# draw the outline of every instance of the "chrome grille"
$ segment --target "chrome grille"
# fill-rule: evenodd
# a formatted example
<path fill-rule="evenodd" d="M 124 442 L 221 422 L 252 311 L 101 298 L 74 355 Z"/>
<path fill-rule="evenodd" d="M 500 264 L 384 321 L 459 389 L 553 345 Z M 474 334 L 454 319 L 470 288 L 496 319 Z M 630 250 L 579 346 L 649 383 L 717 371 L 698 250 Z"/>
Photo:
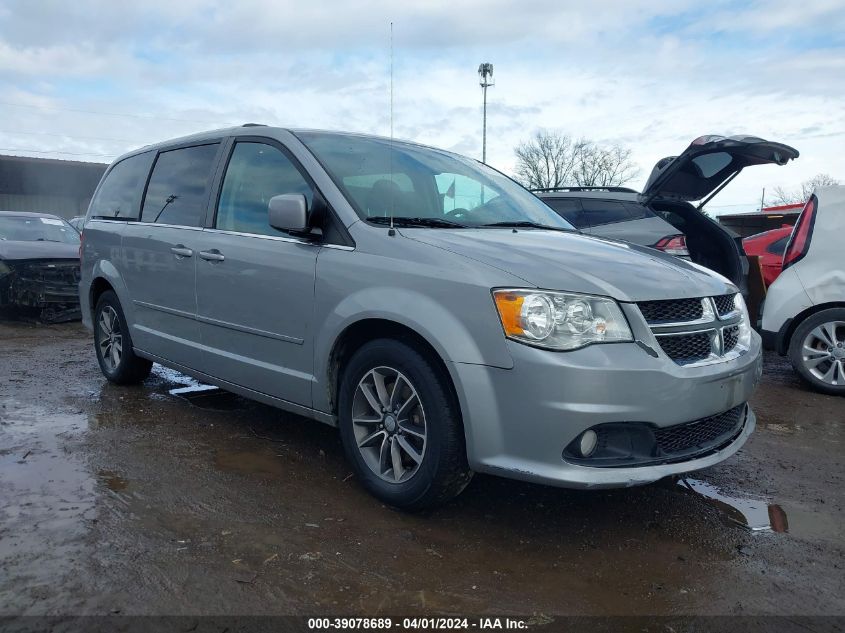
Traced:
<path fill-rule="evenodd" d="M 698 451 L 715 447 L 722 441 L 728 440 L 738 431 L 742 424 L 746 404 L 741 404 L 725 412 L 690 422 L 668 427 L 655 429 L 654 433 L 657 444 L 664 454 L 669 455 L 687 452 L 693 450 Z"/>
<path fill-rule="evenodd" d="M 652 325 L 700 320 L 703 316 L 703 307 L 701 299 L 680 299 L 676 300 L 661 300 L 641 302 L 637 305 L 647 322 Z"/>
<path fill-rule="evenodd" d="M 723 328 L 723 348 L 724 352 L 728 352 L 734 349 L 738 343 L 739 335 L 739 326 L 737 325 Z"/>
<path fill-rule="evenodd" d="M 636 304 L 656 338 L 663 352 L 677 364 L 686 365 L 717 362 L 731 352 L 733 357 L 744 350 L 739 346 L 740 314 L 734 302 L 736 293 L 712 297 L 671 300 L 657 300 L 640 302 Z"/>
<path fill-rule="evenodd" d="M 714 297 L 713 300 L 718 314 L 721 318 L 737 310 L 734 302 L 736 294 L 728 294 Z"/>
<path fill-rule="evenodd" d="M 704 360 L 710 357 L 713 350 L 713 342 L 712 331 L 699 331 L 699 332 L 662 336 L 657 337 L 658 342 L 667 356 L 680 365 L 684 365 Z"/>

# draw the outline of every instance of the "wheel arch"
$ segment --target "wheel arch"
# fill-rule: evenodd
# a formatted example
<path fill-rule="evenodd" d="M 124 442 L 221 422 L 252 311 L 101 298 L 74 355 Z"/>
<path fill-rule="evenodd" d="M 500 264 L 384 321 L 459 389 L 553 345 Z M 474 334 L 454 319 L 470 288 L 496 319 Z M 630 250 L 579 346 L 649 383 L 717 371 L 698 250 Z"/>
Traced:
<path fill-rule="evenodd" d="M 462 422 L 463 418 L 455 384 L 455 378 L 447 363 L 432 343 L 412 328 L 397 321 L 383 318 L 364 318 L 348 325 L 335 340 L 330 352 L 326 368 L 326 382 L 327 396 L 332 414 L 338 414 L 338 399 L 342 370 L 357 350 L 370 341 L 387 338 L 401 341 L 410 345 L 440 370 L 448 379 L 448 388 L 456 406 Z"/>
<path fill-rule="evenodd" d="M 93 279 L 89 288 L 89 303 L 92 314 L 94 312 L 97 302 L 102 294 L 107 291 L 115 291 L 114 287 L 109 281 L 109 280 L 102 276 L 98 276 Z"/>
<path fill-rule="evenodd" d="M 134 323 L 134 307 L 123 277 L 117 267 L 110 260 L 99 260 L 93 267 L 91 274 L 91 280 L 88 286 L 87 295 L 89 312 L 92 318 L 97 301 L 104 291 L 111 290 L 116 294 L 129 324 Z"/>
<path fill-rule="evenodd" d="M 798 327 L 807 319 L 818 313 L 828 309 L 845 309 L 845 301 L 835 301 L 815 305 L 808 308 L 798 314 L 787 323 L 780 337 L 777 352 L 782 356 L 787 354 L 791 345 L 793 335 Z"/>

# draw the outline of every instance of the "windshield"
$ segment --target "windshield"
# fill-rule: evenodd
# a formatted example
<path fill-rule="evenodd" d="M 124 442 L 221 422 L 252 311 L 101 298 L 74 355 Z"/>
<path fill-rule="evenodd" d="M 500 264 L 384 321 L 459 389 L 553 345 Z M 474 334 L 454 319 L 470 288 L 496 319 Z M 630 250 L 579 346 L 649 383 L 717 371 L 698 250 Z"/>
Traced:
<path fill-rule="evenodd" d="M 379 138 L 306 131 L 297 135 L 319 160 L 362 219 L 382 223 L 391 216 L 399 223 L 438 228 L 473 227 L 500 225 L 537 226 L 563 230 L 575 230 L 572 226 L 531 193 L 500 173 L 476 161 L 443 151 Z"/>
<path fill-rule="evenodd" d="M 0 216 L 0 240 L 13 241 L 46 241 L 73 244 L 79 244 L 79 235 L 77 231 L 63 220 L 56 218 L 32 216 Z"/>

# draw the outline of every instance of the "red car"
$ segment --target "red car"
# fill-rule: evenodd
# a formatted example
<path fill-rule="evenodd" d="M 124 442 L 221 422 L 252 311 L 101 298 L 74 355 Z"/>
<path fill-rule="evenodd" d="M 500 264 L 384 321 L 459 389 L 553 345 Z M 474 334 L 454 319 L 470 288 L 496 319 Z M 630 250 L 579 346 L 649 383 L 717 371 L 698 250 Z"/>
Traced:
<path fill-rule="evenodd" d="M 780 228 L 771 230 L 743 239 L 743 248 L 748 256 L 759 256 L 763 276 L 766 286 L 769 287 L 779 275 L 782 269 L 783 257 L 786 246 L 793 229 L 793 226 L 785 225 Z"/>

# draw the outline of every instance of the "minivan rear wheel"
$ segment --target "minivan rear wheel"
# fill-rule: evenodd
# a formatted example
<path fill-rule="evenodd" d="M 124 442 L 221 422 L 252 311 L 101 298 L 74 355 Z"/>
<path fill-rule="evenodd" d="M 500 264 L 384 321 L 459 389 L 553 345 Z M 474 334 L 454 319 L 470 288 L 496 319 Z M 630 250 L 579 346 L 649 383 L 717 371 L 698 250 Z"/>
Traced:
<path fill-rule="evenodd" d="M 97 302 L 94 313 L 94 335 L 96 356 L 102 372 L 110 382 L 123 385 L 139 383 L 148 377 L 153 363 L 138 356 L 134 352 L 128 326 L 119 301 L 115 293 L 109 290 L 102 293 Z"/>
<path fill-rule="evenodd" d="M 821 311 L 808 317 L 797 326 L 791 338 L 789 350 L 789 356 L 795 370 L 804 381 L 818 391 L 832 395 L 845 396 L 845 308 L 834 308 Z"/>
<path fill-rule="evenodd" d="M 460 493 L 473 475 L 468 466 L 459 409 L 443 371 L 406 343 L 389 338 L 369 342 L 356 351 L 343 370 L 338 399 L 340 433 L 346 455 L 361 483 L 371 493 L 388 504 L 408 510 L 420 510 L 440 505 Z"/>

